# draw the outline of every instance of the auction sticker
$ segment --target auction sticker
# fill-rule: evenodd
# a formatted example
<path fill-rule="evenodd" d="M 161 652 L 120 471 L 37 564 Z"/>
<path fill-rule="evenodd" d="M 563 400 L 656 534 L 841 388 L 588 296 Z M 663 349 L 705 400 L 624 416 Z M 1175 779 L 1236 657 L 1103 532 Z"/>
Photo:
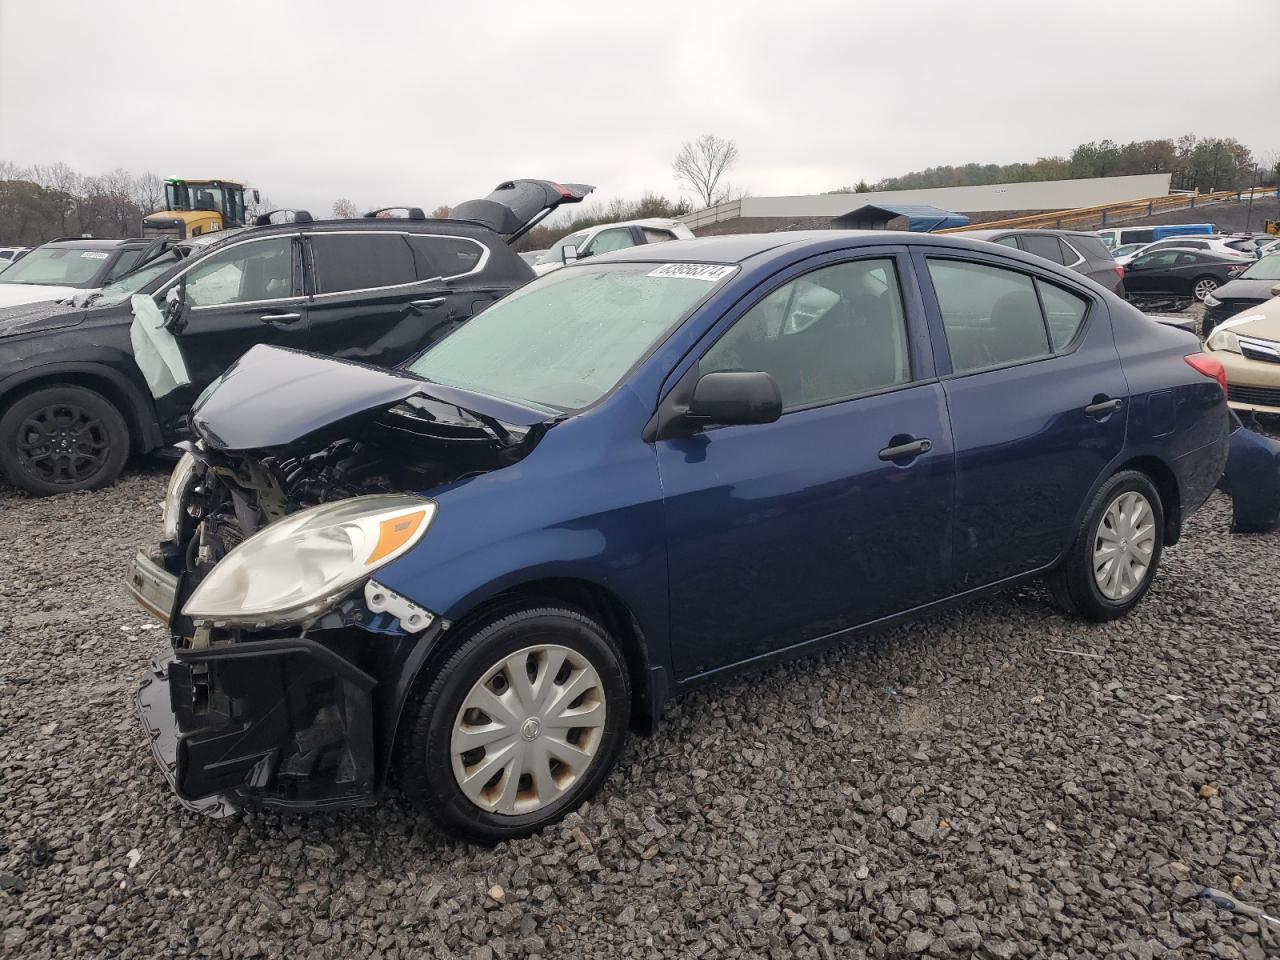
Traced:
<path fill-rule="evenodd" d="M 736 268 L 730 265 L 687 263 L 667 263 L 648 273 L 648 277 L 671 277 L 693 279 L 714 283 L 733 272 Z"/>
<path fill-rule="evenodd" d="M 81 258 L 100 260 L 109 258 L 109 254 L 105 252 L 89 251 L 85 251 L 81 253 Z"/>

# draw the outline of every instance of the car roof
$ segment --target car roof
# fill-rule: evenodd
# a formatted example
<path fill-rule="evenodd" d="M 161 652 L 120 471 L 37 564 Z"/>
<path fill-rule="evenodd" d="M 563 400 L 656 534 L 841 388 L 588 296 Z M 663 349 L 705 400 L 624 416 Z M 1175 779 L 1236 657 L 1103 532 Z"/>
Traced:
<path fill-rule="evenodd" d="M 88 238 L 60 238 L 48 242 L 43 246 L 64 246 L 70 249 L 113 249 L 123 244 L 131 242 L 139 242 L 143 238 L 104 239 Z"/>
<path fill-rule="evenodd" d="M 733 234 L 641 245 L 591 257 L 586 263 L 609 262 L 691 262 L 739 264 L 762 254 L 812 247 L 829 247 L 837 242 L 843 247 L 899 245 L 907 243 L 981 251 L 986 240 L 971 237 L 969 232 L 945 235 L 911 232 L 879 230 L 807 230 L 752 234 Z M 1011 248 L 1002 248 L 1002 253 L 1023 257 L 1028 256 Z"/>
<path fill-rule="evenodd" d="M 981 229 L 960 231 L 956 234 L 976 239 L 988 240 L 994 237 L 1018 234 L 1031 234 L 1072 237 L 1090 237 L 1098 240 L 1098 233 L 1090 231 L 1055 229 L 1025 228 L 1010 227 L 1002 229 Z"/>

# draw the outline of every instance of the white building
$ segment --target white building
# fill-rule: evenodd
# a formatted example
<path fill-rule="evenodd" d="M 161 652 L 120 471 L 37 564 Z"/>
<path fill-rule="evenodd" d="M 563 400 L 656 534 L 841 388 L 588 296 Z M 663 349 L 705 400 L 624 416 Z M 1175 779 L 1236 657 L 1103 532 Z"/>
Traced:
<path fill-rule="evenodd" d="M 820 222 L 800 222 L 832 220 L 868 204 L 924 204 L 963 214 L 1039 212 L 1101 205 L 1168 195 L 1172 174 L 1154 174 L 1053 181 L 1028 182 L 857 193 L 745 198 L 727 202 L 681 217 L 681 221 L 696 230 L 729 221 L 742 220 L 762 221 L 739 228 L 780 229 L 793 222 L 803 226 L 822 226 Z M 709 232 L 725 232 L 722 228 Z"/>

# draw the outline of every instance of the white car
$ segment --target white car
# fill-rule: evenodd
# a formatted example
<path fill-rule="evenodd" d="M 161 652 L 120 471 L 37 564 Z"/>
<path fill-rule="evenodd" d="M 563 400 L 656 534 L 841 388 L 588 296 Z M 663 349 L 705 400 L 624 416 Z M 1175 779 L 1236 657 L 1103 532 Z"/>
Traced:
<path fill-rule="evenodd" d="M 8 247 L 0 247 L 0 272 L 7 268 L 11 263 L 17 259 L 30 248 L 17 246 L 12 246 Z"/>
<path fill-rule="evenodd" d="M 688 227 L 675 220 L 660 218 L 650 218 L 631 221 L 598 225 L 574 233 L 562 238 L 549 248 L 532 267 L 540 277 L 570 262 L 595 255 L 648 243 L 694 239 L 694 235 Z"/>
<path fill-rule="evenodd" d="M 85 290 L 96 289 L 128 272 L 144 255 L 163 242 L 153 238 L 114 240 L 70 238 L 51 241 L 32 250 L 0 272 L 0 308 L 65 298 Z"/>
<path fill-rule="evenodd" d="M 1253 238 L 1244 236 L 1212 235 L 1191 235 L 1165 238 L 1142 246 L 1125 254 L 1115 256 L 1116 262 L 1122 266 L 1126 266 L 1137 257 L 1150 252 L 1173 248 L 1204 251 L 1245 261 L 1256 259 L 1257 245 Z"/>

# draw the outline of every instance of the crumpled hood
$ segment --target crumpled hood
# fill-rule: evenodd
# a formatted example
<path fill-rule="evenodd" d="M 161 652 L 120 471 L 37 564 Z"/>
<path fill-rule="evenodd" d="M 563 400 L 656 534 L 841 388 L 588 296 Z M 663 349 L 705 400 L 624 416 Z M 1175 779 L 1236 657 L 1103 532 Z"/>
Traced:
<path fill-rule="evenodd" d="M 85 311 L 68 300 L 62 301 L 42 301 L 15 306 L 0 308 L 0 338 L 25 333 L 51 330 L 73 326 L 80 323 L 84 319 Z"/>
<path fill-rule="evenodd" d="M 512 403 L 435 384 L 401 372 L 280 347 L 256 345 L 245 354 L 198 398 L 191 412 L 192 427 L 198 436 L 213 448 L 226 451 L 251 450 L 289 445 L 317 433 L 329 434 L 353 429 L 359 421 L 371 419 L 391 406 L 415 396 L 443 403 L 475 417 L 523 427 L 546 422 L 553 417 Z"/>
<path fill-rule="evenodd" d="M 1260 301 L 1264 301 L 1272 298 L 1271 287 L 1278 285 L 1280 281 L 1259 279 L 1241 278 L 1236 278 L 1220 286 L 1213 291 L 1213 296 L 1219 300 L 1248 299 Z"/>
<path fill-rule="evenodd" d="M 0 282 L 0 308 L 62 299 L 80 292 L 79 288 L 67 286 Z"/>

